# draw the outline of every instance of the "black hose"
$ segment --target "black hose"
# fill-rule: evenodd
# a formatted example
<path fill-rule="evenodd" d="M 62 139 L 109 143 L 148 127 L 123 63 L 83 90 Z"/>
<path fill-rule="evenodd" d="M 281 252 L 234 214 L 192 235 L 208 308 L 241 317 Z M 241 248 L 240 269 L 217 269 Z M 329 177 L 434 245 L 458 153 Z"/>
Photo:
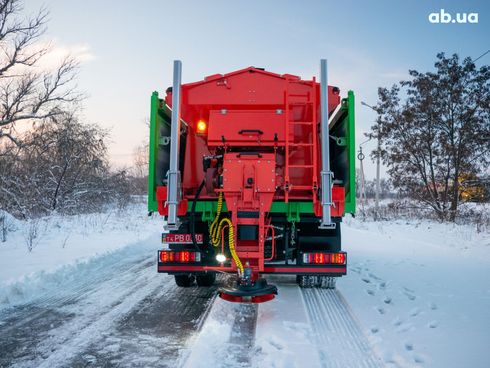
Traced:
<path fill-rule="evenodd" d="M 197 190 L 191 207 L 191 236 L 193 245 L 196 249 L 197 251 L 201 252 L 201 250 L 198 244 L 197 243 L 195 235 L 195 215 L 196 203 L 199 198 L 200 194 L 206 183 L 204 179 L 203 180 Z"/>

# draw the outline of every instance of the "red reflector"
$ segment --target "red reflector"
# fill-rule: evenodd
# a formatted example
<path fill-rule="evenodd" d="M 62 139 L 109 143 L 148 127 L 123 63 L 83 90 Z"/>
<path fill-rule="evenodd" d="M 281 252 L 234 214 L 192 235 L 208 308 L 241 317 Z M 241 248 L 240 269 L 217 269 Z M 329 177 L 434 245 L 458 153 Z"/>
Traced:
<path fill-rule="evenodd" d="M 343 253 L 336 253 L 338 254 L 333 254 L 331 255 L 332 257 L 331 263 L 336 264 L 344 264 L 345 262 L 345 254 Z"/>

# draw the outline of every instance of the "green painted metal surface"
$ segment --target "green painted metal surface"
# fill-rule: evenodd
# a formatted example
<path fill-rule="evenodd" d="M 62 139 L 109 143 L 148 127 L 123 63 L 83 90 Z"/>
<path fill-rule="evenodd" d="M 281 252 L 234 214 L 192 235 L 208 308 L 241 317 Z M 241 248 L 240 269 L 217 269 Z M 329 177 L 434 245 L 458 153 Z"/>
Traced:
<path fill-rule="evenodd" d="M 287 203 L 283 202 L 273 202 L 269 213 L 285 213 L 289 222 L 299 222 L 301 214 L 313 214 L 313 202 L 291 202 Z M 196 201 L 196 213 L 202 213 L 202 221 L 212 221 L 215 217 L 217 206 L 217 201 Z M 226 203 L 223 203 L 222 211 L 227 213 Z"/>
<path fill-rule="evenodd" d="M 156 165 L 155 165 L 158 152 L 159 132 L 158 126 L 159 122 L 158 117 L 158 110 L 160 105 L 160 101 L 158 96 L 158 92 L 153 92 L 151 98 L 150 123 L 149 148 L 149 156 L 148 189 L 148 211 L 153 212 L 158 210 L 158 207 L 156 197 L 156 181 L 155 179 Z"/>
<path fill-rule="evenodd" d="M 355 97 L 353 91 L 348 91 L 347 104 L 348 113 L 347 118 L 347 139 L 349 163 L 349 188 L 346 188 L 345 208 L 345 212 L 354 214 L 356 210 L 356 163 L 356 158 L 355 151 L 356 153 L 355 140 Z"/>

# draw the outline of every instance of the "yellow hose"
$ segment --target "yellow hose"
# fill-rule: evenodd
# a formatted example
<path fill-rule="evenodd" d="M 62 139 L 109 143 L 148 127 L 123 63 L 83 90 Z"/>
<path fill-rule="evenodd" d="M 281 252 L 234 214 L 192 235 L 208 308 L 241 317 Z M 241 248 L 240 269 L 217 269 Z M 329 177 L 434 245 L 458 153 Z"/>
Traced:
<path fill-rule="evenodd" d="M 232 223 L 229 218 L 224 218 L 219 222 L 219 218 L 221 214 L 223 203 L 223 194 L 221 191 L 218 196 L 217 211 L 214 219 L 211 224 L 209 229 L 212 246 L 218 247 L 221 241 L 221 233 L 223 228 L 225 224 L 228 225 L 229 237 L 229 247 L 232 257 L 241 273 L 242 275 L 244 271 L 243 265 L 236 252 L 234 241 L 234 228 Z"/>
<path fill-rule="evenodd" d="M 218 227 L 221 232 L 221 230 L 224 224 L 228 224 L 229 237 L 228 235 L 229 241 L 229 247 L 232 257 L 236 264 L 238 269 L 239 269 L 241 274 L 243 274 L 244 270 L 244 268 L 236 252 L 234 242 L 234 228 L 232 223 L 230 219 L 226 218 L 223 218 L 220 222 L 219 226 Z"/>
<path fill-rule="evenodd" d="M 218 225 L 219 218 L 221 213 L 223 201 L 223 193 L 219 191 L 217 206 L 217 211 L 214 219 L 209 228 L 211 240 L 212 245 L 216 247 L 219 245 L 220 241 L 220 229 Z"/>

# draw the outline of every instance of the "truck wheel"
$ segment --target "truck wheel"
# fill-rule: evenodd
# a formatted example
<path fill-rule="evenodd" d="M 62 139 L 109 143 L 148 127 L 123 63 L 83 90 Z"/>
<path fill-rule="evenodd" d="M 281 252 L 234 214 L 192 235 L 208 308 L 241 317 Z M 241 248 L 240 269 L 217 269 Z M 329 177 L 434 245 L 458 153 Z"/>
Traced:
<path fill-rule="evenodd" d="M 195 279 L 196 278 L 192 275 L 188 274 L 183 274 L 179 275 L 174 275 L 176 285 L 180 287 L 190 287 L 193 283 Z"/>
<path fill-rule="evenodd" d="M 213 285 L 215 281 L 216 277 L 216 274 L 214 273 L 208 273 L 206 274 L 196 275 L 196 281 L 198 286 L 203 287 L 209 287 Z"/>
<path fill-rule="evenodd" d="M 296 277 L 298 285 L 302 288 L 311 288 L 315 286 L 316 282 L 316 277 L 314 276 L 297 275 L 297 277 Z"/>
<path fill-rule="evenodd" d="M 336 285 L 336 277 L 322 276 L 319 277 L 319 282 L 318 286 L 321 288 L 328 289 L 335 289 Z"/>

